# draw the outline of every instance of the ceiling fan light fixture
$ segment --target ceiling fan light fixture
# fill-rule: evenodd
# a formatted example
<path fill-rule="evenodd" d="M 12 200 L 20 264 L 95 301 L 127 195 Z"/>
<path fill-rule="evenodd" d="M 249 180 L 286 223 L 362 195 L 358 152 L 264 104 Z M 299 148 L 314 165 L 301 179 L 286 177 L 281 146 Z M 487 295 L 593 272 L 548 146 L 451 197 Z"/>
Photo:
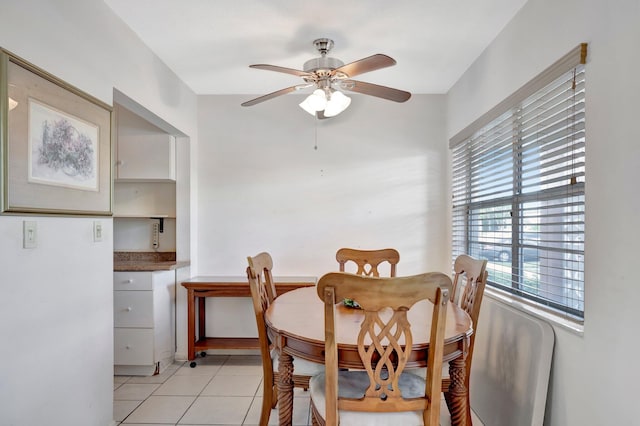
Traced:
<path fill-rule="evenodd" d="M 321 111 L 324 110 L 327 104 L 326 93 L 321 89 L 316 89 L 313 93 L 306 98 L 299 106 L 310 114 L 315 116 L 317 111 Z"/>
<path fill-rule="evenodd" d="M 331 93 L 331 97 L 326 106 L 324 110 L 324 117 L 332 117 L 337 115 L 344 111 L 349 106 L 351 102 L 351 98 L 345 95 L 339 91 L 335 91 Z"/>
<path fill-rule="evenodd" d="M 405 102 L 411 97 L 411 93 L 404 91 L 380 85 L 353 80 L 355 76 L 395 65 L 396 61 L 392 58 L 383 54 L 376 54 L 349 63 L 345 65 L 341 60 L 327 56 L 333 45 L 333 41 L 327 38 L 315 39 L 314 44 L 320 55 L 305 62 L 302 70 L 266 64 L 258 64 L 250 65 L 251 68 L 274 71 L 297 76 L 303 79 L 304 83 L 282 89 L 242 103 L 243 107 L 250 106 L 315 85 L 316 90 L 302 102 L 298 105 L 314 117 L 324 118 L 338 115 L 350 105 L 350 99 L 341 92 L 335 92 L 334 87 L 397 102 Z"/>

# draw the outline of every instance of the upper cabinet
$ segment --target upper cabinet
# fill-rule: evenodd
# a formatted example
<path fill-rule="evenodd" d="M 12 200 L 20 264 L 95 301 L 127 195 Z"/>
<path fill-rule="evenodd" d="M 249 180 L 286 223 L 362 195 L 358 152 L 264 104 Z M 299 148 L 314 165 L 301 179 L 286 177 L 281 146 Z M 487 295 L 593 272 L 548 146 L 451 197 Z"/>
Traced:
<path fill-rule="evenodd" d="M 175 136 L 168 134 L 120 105 L 116 105 L 115 109 L 116 115 L 116 181 L 176 182 Z"/>

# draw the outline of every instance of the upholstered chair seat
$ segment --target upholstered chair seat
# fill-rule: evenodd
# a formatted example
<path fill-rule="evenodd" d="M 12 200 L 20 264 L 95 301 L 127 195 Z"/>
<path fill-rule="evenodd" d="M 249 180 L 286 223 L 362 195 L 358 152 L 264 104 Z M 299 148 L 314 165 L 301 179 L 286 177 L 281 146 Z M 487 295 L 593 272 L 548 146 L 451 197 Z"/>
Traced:
<path fill-rule="evenodd" d="M 356 412 L 339 410 L 340 426 L 404 426 L 423 425 L 423 411 L 414 411 L 392 412 L 387 413 L 379 412 Z M 365 371 L 339 371 L 338 376 L 338 398 L 358 398 L 363 396 L 370 383 L 368 375 Z M 404 398 L 420 398 L 424 396 L 426 384 L 425 378 L 412 374 L 401 374 L 399 381 L 399 386 Z M 326 419 L 325 374 L 322 373 L 313 377 L 310 382 L 310 394 L 318 413 Z"/>
<path fill-rule="evenodd" d="M 293 362 L 295 374 L 297 376 L 301 376 L 310 377 L 322 372 L 324 372 L 324 365 L 302 359 L 303 358 L 293 357 Z M 272 367 L 275 374 L 277 375 L 279 364 L 279 354 L 277 350 L 273 349 L 271 351 Z"/>

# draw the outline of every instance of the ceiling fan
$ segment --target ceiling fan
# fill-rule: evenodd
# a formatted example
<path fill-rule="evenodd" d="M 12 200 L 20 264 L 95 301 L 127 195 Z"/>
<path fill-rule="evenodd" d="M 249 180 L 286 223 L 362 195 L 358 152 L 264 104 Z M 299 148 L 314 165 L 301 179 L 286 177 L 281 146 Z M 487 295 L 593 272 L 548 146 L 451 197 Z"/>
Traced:
<path fill-rule="evenodd" d="M 351 100 L 342 93 L 339 89 L 373 96 L 397 102 L 405 102 L 411 97 L 411 93 L 389 87 L 353 80 L 352 77 L 368 72 L 395 65 L 396 61 L 387 55 L 377 54 L 346 64 L 338 59 L 327 56 L 334 44 L 333 40 L 326 38 L 316 39 L 313 43 L 321 56 L 305 62 L 301 70 L 265 64 L 250 65 L 251 68 L 267 70 L 291 74 L 302 78 L 306 83 L 296 85 L 273 92 L 240 104 L 244 106 L 251 106 L 298 90 L 313 87 L 317 89 L 299 105 L 304 109 L 319 118 L 325 118 L 335 116 L 347 108 Z"/>

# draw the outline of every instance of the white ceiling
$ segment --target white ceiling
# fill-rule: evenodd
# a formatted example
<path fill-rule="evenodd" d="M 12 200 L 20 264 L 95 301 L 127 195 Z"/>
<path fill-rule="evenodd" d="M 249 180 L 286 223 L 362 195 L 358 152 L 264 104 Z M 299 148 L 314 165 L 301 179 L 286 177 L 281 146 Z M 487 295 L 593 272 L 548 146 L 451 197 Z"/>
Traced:
<path fill-rule="evenodd" d="M 416 93 L 438 94 L 447 92 L 457 80 L 527 1 L 523 0 L 326 0 L 315 1 L 281 0 L 104 0 L 115 12 L 196 94 L 264 94 L 300 83 L 301 79 L 292 75 L 248 68 L 250 64 L 264 63 L 302 70 L 305 60 L 320 56 L 313 45 L 313 39 L 325 37 L 334 39 L 335 45 L 329 55 L 348 63 L 378 53 L 389 55 L 398 62 L 395 66 L 359 75 L 358 80 L 392 87 Z"/>

